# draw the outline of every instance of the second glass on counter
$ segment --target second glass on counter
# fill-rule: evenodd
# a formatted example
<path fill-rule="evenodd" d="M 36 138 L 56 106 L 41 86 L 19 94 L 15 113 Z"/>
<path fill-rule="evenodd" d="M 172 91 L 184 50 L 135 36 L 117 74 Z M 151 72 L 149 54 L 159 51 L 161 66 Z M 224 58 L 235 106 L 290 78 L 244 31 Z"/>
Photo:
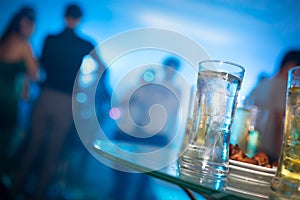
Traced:
<path fill-rule="evenodd" d="M 252 157 L 256 155 L 260 149 L 261 144 L 260 141 L 265 129 L 269 114 L 268 110 L 262 108 L 258 106 L 254 105 L 254 101 L 244 96 L 240 96 L 238 104 L 234 118 L 232 129 L 232 135 L 231 133 L 230 143 L 233 145 L 238 145 L 248 157 Z"/>
<path fill-rule="evenodd" d="M 275 193 L 272 199 L 300 199 L 300 66 L 298 67 L 292 68 L 289 70 L 288 79 L 286 99 L 286 108 L 283 141 L 279 163 L 277 172 L 271 183 L 271 188 Z"/>
<path fill-rule="evenodd" d="M 234 122 L 233 122 L 231 135 L 230 139 L 230 143 L 233 145 L 239 145 L 240 149 L 242 149 L 245 153 L 247 149 L 247 138 L 249 134 L 249 129 L 251 118 L 251 111 L 253 104 L 252 102 L 247 100 L 248 99 L 244 96 L 239 96 L 238 100 L 237 107 L 234 118 Z"/>
<path fill-rule="evenodd" d="M 196 180 L 202 183 L 210 184 L 218 189 L 222 181 L 226 179 L 229 171 L 228 167 L 229 163 L 229 153 L 230 132 L 238 94 L 244 75 L 245 69 L 239 65 L 230 62 L 216 61 L 204 61 L 199 64 L 199 69 L 197 83 L 196 92 L 193 98 L 191 118 L 188 123 L 187 130 L 185 150 L 179 160 L 180 176 Z"/>

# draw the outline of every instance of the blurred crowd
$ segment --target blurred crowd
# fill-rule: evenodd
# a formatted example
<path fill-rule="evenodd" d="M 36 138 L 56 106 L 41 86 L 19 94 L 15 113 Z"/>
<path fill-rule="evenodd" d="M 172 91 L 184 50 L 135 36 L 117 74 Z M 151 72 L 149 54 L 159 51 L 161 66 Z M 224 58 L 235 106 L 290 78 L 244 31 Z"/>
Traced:
<path fill-rule="evenodd" d="M 172 139 L 170 135 L 176 127 L 169 123 L 160 130 L 161 122 L 159 118 L 161 110 L 153 112 L 155 119 L 151 124 L 150 130 L 146 130 L 150 121 L 141 115 L 147 116 L 151 106 L 164 99 L 164 105 L 173 116 L 177 115 L 179 93 L 175 92 L 178 88 L 172 87 L 177 71 L 180 67 L 180 61 L 174 57 L 167 58 L 162 64 L 166 70 L 155 72 L 165 74 L 164 80 L 160 80 L 162 85 L 152 83 L 157 75 L 150 69 L 145 70 L 138 79 L 140 88 L 133 97 L 126 95 L 119 101 L 124 102 L 130 98 L 129 109 L 133 111 L 134 121 L 139 124 L 140 130 L 130 130 L 146 137 L 155 129 L 160 133 L 144 142 L 143 137 L 139 140 L 124 133 L 115 123 L 110 114 L 111 104 L 111 95 L 107 88 L 108 73 L 105 66 L 100 57 L 94 49 L 95 45 L 77 34 L 76 30 L 83 16 L 81 8 L 75 4 L 66 5 L 64 16 L 65 27 L 59 33 L 48 35 L 43 42 L 41 56 L 38 58 L 34 56 L 29 40 L 34 31 L 37 16 L 35 10 L 27 6 L 21 8 L 12 17 L 0 41 L 0 96 L 1 118 L 0 127 L 1 189 L 0 194 L 2 199 L 89 199 L 89 192 L 82 189 L 83 196 L 67 192 L 67 182 L 75 187 L 83 187 L 78 171 L 82 174 L 90 174 L 84 171 L 91 156 L 85 148 L 77 135 L 72 113 L 72 98 L 73 86 L 85 56 L 90 56 L 97 65 L 96 69 L 98 74 L 104 73 L 99 83 L 96 94 L 97 102 L 96 106 L 99 123 L 102 127 L 107 127 L 111 133 L 112 139 L 146 143 L 160 146 L 168 144 Z M 111 169 L 98 164 L 101 179 L 110 175 L 109 180 L 113 186 L 107 191 L 98 192 L 99 198 L 112 199 L 156 199 L 151 183 L 153 180 L 146 175 L 140 174 L 132 174 Z M 38 93 L 34 99 L 31 93 L 32 86 L 38 88 Z M 121 104 L 120 109 L 126 109 L 127 104 Z M 152 92 L 156 93 L 156 98 L 149 96 Z M 138 185 L 138 190 L 133 189 L 133 185 Z M 108 184 L 97 184 L 105 188 Z M 128 125 L 125 121 L 123 127 Z M 171 86 L 174 92 L 170 92 Z M 126 116 L 122 116 L 126 121 Z"/>

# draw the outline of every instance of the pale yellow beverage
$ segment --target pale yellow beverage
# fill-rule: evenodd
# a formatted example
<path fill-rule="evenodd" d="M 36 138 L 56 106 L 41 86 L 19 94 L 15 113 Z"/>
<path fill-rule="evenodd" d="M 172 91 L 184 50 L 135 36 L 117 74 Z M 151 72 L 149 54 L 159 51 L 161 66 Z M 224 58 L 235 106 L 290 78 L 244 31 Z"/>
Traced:
<path fill-rule="evenodd" d="M 300 141 L 300 87 L 293 87 L 288 90 L 287 96 L 287 102 L 285 123 L 284 134 L 284 139 L 283 143 L 281 156 L 277 172 L 275 177 L 272 181 L 272 189 L 281 193 L 286 194 L 292 193 L 293 194 L 300 194 Z"/>

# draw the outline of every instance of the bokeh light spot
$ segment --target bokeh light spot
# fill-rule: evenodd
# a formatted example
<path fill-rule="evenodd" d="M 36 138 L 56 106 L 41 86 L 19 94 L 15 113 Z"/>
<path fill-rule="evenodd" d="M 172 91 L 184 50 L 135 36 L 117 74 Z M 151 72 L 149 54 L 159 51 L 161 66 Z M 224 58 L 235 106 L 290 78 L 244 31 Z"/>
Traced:
<path fill-rule="evenodd" d="M 96 62 L 89 56 L 85 56 L 83 60 L 82 64 L 80 68 L 80 70 L 82 74 L 87 75 L 92 73 L 96 71 L 98 67 L 97 66 Z"/>
<path fill-rule="evenodd" d="M 86 102 L 87 100 L 87 95 L 85 93 L 81 92 L 77 94 L 76 97 L 77 102 L 82 103 Z"/>
<path fill-rule="evenodd" d="M 111 108 L 109 112 L 109 116 L 113 119 L 115 119 L 115 120 L 120 118 L 121 116 L 121 112 L 119 108 L 113 107 L 115 108 Z"/>
<path fill-rule="evenodd" d="M 155 75 L 153 71 L 146 71 L 143 76 L 144 81 L 149 82 L 153 81 L 155 77 Z"/>

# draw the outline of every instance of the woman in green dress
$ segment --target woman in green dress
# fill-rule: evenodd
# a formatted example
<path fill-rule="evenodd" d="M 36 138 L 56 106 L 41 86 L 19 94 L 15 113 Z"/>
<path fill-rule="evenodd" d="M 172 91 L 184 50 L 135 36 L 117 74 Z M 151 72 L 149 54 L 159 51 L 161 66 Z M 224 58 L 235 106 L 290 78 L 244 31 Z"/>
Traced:
<path fill-rule="evenodd" d="M 33 55 L 29 39 L 34 30 L 35 20 L 35 12 L 32 8 L 24 7 L 19 10 L 12 18 L 6 30 L 0 39 L 0 155 L 1 163 L 5 163 L 6 159 L 8 159 L 8 150 L 11 144 L 11 141 L 17 129 L 18 109 L 18 101 L 21 96 L 17 89 L 17 81 L 18 77 L 23 76 L 29 79 L 37 80 L 38 72 L 38 64 Z M 5 167 L 1 165 L 0 173 L 2 174 Z"/>

